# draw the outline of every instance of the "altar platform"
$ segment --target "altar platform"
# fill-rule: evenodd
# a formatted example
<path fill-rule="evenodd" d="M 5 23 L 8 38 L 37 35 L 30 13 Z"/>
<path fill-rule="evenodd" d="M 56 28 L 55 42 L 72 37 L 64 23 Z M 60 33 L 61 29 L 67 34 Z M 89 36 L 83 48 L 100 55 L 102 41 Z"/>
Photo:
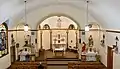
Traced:
<path fill-rule="evenodd" d="M 78 55 L 77 57 L 78 53 L 70 52 L 71 51 L 66 51 L 66 54 L 64 56 L 60 56 L 63 54 L 60 52 L 58 52 L 56 57 L 51 50 L 47 50 L 47 52 L 46 50 L 43 56 L 43 54 L 36 58 L 36 61 L 40 60 L 51 59 L 60 59 L 58 58 L 63 59 L 61 58 L 65 59 L 63 58 L 68 59 L 72 59 L 70 58 L 74 59 L 72 58 L 78 59 Z"/>

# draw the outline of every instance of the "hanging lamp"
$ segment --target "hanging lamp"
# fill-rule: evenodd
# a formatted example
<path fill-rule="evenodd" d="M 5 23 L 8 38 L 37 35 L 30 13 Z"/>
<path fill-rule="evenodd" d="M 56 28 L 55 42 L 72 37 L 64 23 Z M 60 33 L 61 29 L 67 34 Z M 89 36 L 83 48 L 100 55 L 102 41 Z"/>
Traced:
<path fill-rule="evenodd" d="M 27 1 L 26 0 L 24 1 L 25 5 L 25 20 L 24 31 L 27 32 L 29 28 L 27 22 L 27 18 L 26 11 L 27 13 L 26 8 L 26 3 Z"/>
<path fill-rule="evenodd" d="M 86 10 L 86 20 L 85 31 L 89 31 L 90 27 L 89 29 L 88 20 L 88 5 L 89 1 L 87 0 L 86 3 L 87 3 Z"/>

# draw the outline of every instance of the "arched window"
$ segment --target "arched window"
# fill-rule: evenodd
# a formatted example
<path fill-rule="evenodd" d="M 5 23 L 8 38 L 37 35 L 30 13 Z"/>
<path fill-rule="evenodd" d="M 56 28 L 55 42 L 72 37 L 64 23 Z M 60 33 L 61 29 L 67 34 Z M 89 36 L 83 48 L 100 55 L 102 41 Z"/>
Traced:
<path fill-rule="evenodd" d="M 43 29 L 50 29 L 49 25 L 47 24 L 46 23 L 43 27 Z"/>
<path fill-rule="evenodd" d="M 68 29 L 75 29 L 75 26 L 72 24 L 70 24 Z"/>
<path fill-rule="evenodd" d="M 2 57 L 7 54 L 8 54 L 8 35 L 7 37 L 8 33 L 8 28 L 6 23 L 2 23 L 1 25 L 0 23 L 0 57 Z"/>

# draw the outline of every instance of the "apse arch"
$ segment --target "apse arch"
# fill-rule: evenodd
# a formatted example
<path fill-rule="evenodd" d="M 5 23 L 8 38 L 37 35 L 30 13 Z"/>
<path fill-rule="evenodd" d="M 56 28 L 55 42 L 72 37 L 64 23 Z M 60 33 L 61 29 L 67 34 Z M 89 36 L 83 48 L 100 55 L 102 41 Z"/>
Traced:
<path fill-rule="evenodd" d="M 50 14 L 46 16 L 43 17 L 37 24 L 36 29 L 38 29 L 40 24 L 48 18 L 55 16 L 61 17 L 62 16 L 67 18 L 71 20 L 75 23 L 76 23 L 78 27 L 77 28 L 77 29 L 81 29 L 80 24 L 79 22 L 78 22 L 72 17 L 68 15 L 61 13 L 53 13 L 55 14 Z"/>
<path fill-rule="evenodd" d="M 37 32 L 38 30 L 36 37 L 37 35 L 38 44 L 37 44 L 39 49 L 44 49 L 46 50 L 53 49 L 54 45 L 55 42 L 56 44 L 56 42 L 60 44 L 64 44 L 66 48 L 64 49 L 68 49 L 68 48 L 70 45 L 72 49 L 76 50 L 77 47 L 78 49 L 78 39 L 80 39 L 79 34 L 80 36 L 80 30 L 79 32 L 80 26 L 77 22 L 78 21 L 76 21 L 72 18 L 68 16 L 61 14 L 52 14 L 54 15 L 49 15 L 43 18 L 44 19 L 40 21 L 37 26 Z M 69 28 L 69 26 L 71 27 L 72 25 L 72 28 Z M 44 28 L 47 27 L 47 29 Z M 73 38 L 70 38 L 71 37 Z"/>

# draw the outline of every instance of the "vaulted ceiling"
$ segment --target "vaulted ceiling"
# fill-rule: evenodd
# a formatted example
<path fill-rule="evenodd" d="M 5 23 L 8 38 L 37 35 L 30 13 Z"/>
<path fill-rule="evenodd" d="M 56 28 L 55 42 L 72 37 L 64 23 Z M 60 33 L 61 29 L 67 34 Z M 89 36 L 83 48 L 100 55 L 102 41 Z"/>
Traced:
<path fill-rule="evenodd" d="M 119 25 L 120 27 L 120 7 L 119 9 L 120 4 L 120 0 L 88 0 L 90 1 L 89 6 L 89 13 L 95 20 L 103 25 L 104 25 L 105 28 L 111 29 L 115 29 L 119 30 L 120 29 Z M 14 19 L 16 20 L 20 18 L 24 15 L 24 0 L 0 0 L 0 22 L 4 21 L 7 18 L 5 17 L 12 18 L 14 21 Z M 79 9 L 85 9 L 86 5 L 86 0 L 27 0 L 27 13 L 31 12 L 32 11 L 37 9 L 38 8 L 43 8 L 47 6 L 58 4 L 71 6 Z"/>

